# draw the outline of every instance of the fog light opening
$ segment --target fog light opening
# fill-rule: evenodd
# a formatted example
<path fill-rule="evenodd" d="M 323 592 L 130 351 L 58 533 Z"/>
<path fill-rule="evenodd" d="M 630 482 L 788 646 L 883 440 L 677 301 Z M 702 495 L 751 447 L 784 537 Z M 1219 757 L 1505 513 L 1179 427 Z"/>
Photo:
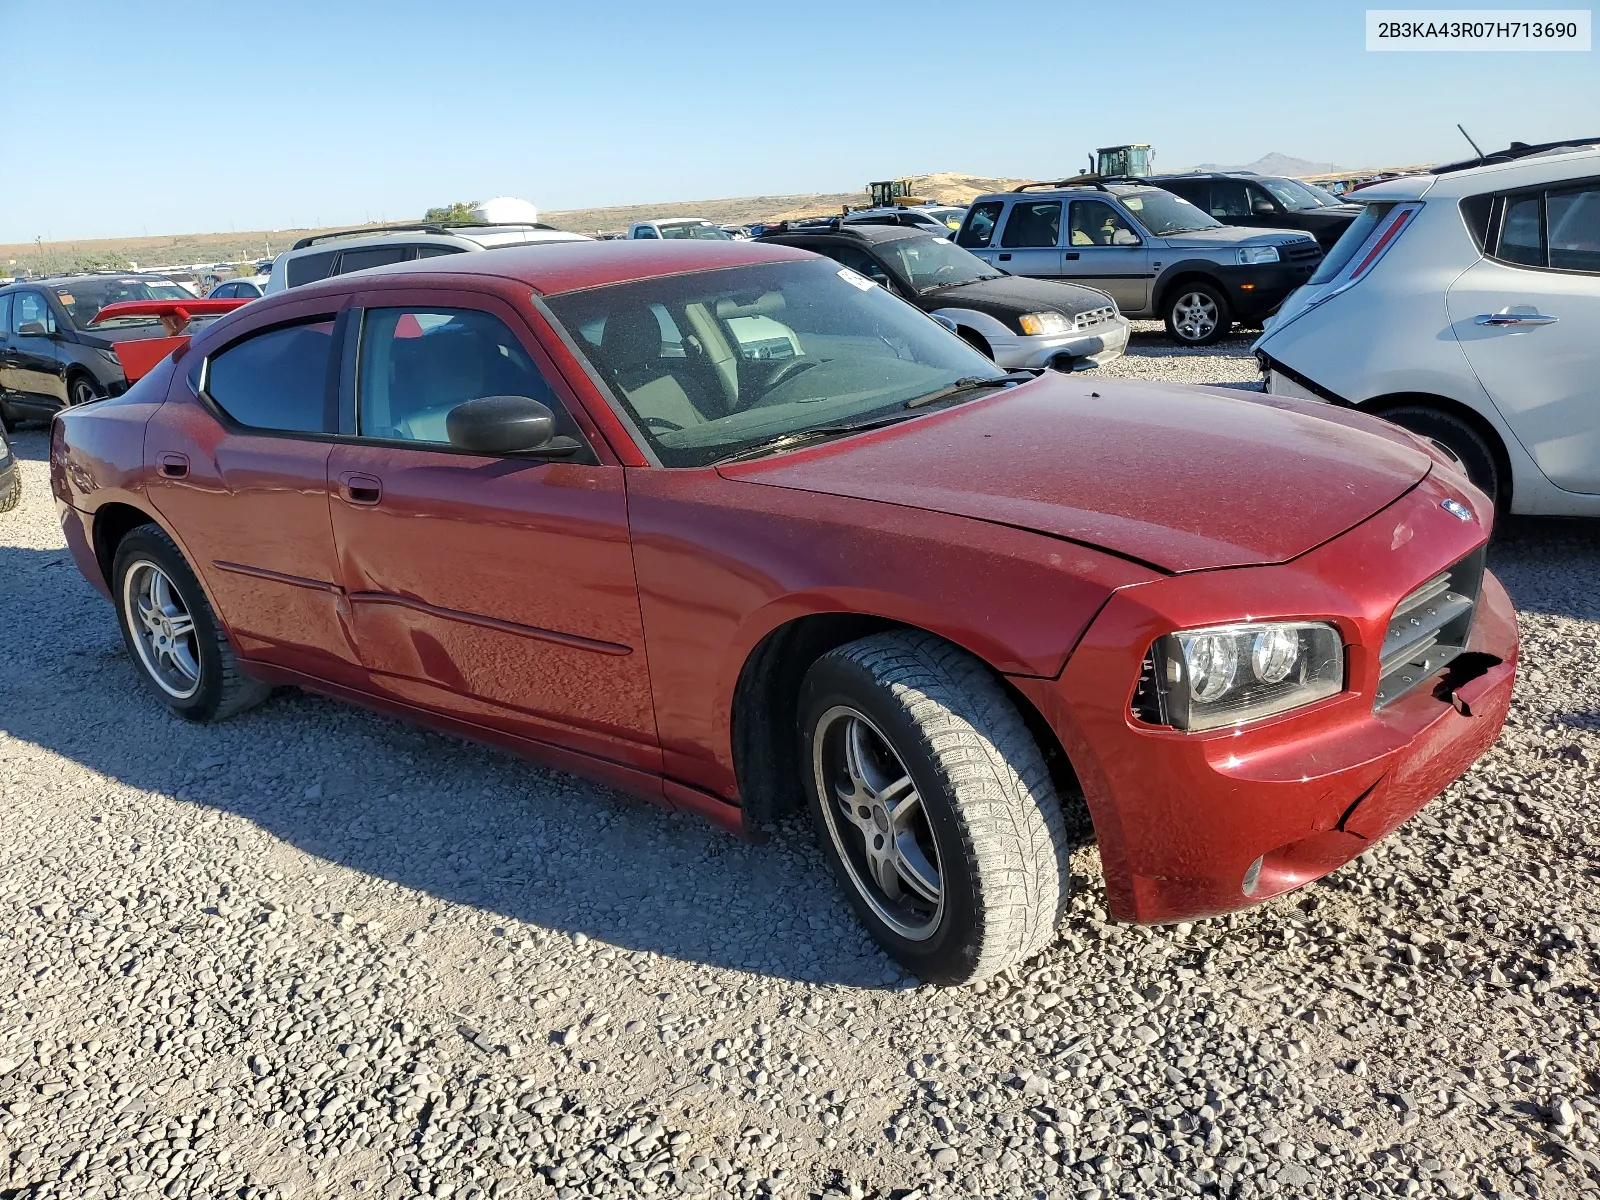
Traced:
<path fill-rule="evenodd" d="M 1259 857 L 1247 868 L 1242 881 L 1242 890 L 1245 895 L 1253 895 L 1258 888 L 1265 855 Z"/>

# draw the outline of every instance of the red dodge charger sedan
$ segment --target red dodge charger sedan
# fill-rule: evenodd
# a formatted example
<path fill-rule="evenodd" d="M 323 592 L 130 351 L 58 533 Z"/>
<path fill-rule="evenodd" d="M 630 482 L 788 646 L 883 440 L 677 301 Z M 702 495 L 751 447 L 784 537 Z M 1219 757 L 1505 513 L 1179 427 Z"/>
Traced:
<path fill-rule="evenodd" d="M 937 323 L 840 264 L 785 246 L 706 243 L 586 243 L 500 251 L 348 275 L 252 303 L 214 324 L 121 397 L 65 412 L 54 423 L 51 471 L 64 529 L 80 569 L 114 603 L 131 657 L 157 700 L 196 722 L 231 717 L 280 684 L 300 685 L 511 748 L 739 830 L 807 804 L 838 879 L 876 938 L 905 966 L 930 981 L 970 981 L 1014 964 L 1049 944 L 1066 902 L 1069 846 L 1061 803 L 1087 800 L 1115 917 L 1160 923 L 1234 910 L 1325 875 L 1391 831 L 1465 770 L 1496 739 L 1509 703 L 1518 644 L 1509 598 L 1483 564 L 1493 507 L 1440 448 L 1356 412 L 1220 391 L 1002 371 Z"/>

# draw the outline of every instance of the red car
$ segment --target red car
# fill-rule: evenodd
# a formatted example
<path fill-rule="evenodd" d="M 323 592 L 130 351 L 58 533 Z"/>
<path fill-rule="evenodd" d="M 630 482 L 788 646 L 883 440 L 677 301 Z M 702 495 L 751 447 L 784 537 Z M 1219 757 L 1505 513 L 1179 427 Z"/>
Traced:
<path fill-rule="evenodd" d="M 1512 605 L 1483 562 L 1493 507 L 1444 452 L 1387 423 L 1323 406 L 1209 390 L 1003 372 L 937 323 L 839 264 L 784 246 L 729 242 L 629 243 L 517 248 L 345 276 L 257 301 L 218 321 L 121 397 L 61 414 L 54 425 L 51 476 L 77 565 L 115 604 L 132 658 L 158 700 L 191 721 L 227 718 L 283 683 L 307 687 L 503 746 L 747 832 L 807 802 L 832 865 L 867 926 L 894 957 L 927 980 L 968 981 L 1016 963 L 1050 943 L 1066 901 L 1069 847 L 1059 798 L 1086 796 L 1116 918 L 1163 923 L 1237 909 L 1325 875 L 1395 828 L 1468 767 L 1496 738 L 1509 703 L 1518 644 Z"/>

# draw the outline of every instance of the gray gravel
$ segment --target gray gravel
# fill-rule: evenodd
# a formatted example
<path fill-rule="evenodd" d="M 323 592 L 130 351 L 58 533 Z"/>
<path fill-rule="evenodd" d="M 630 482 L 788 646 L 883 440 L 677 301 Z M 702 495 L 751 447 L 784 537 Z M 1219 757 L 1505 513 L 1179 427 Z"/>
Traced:
<path fill-rule="evenodd" d="M 0 518 L 0 600 L 9 624 L 0 677 L 0 1196 L 278 1197 L 903 1196 L 1569 1196 L 1600 1187 L 1600 836 L 1595 813 L 1600 744 L 1600 542 L 1594 525 L 1514 521 L 1493 556 L 1522 613 L 1526 664 L 1505 738 L 1471 774 L 1388 842 L 1317 886 L 1229 918 L 1154 930 L 1107 925 L 1092 848 L 1077 857 L 1075 909 L 1055 948 L 1015 973 L 967 990 L 934 990 L 904 979 L 860 932 L 802 825 L 757 848 L 574 779 L 294 691 L 222 727 L 194 728 L 161 714 L 138 686 L 107 606 L 82 583 L 63 548 L 46 485 L 46 436 L 34 429 L 16 438 L 26 475 L 24 507 Z M 1143 332 L 1114 375 L 1250 383 L 1244 340 L 1179 356 Z"/>

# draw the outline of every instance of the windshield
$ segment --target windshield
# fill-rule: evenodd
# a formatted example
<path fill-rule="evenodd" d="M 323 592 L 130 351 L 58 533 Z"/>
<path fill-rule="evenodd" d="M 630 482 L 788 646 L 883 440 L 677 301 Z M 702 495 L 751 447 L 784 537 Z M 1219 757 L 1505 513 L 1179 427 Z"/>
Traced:
<path fill-rule="evenodd" d="M 65 309 L 74 327 L 81 330 L 87 328 L 101 310 L 109 304 L 126 301 L 188 299 L 190 295 L 174 283 L 166 280 L 146 280 L 130 277 L 106 277 L 79 280 L 55 286 L 56 296 Z M 101 329 L 153 322 L 153 316 L 110 319 L 95 328 Z"/>
<path fill-rule="evenodd" d="M 1221 223 L 1196 206 L 1176 195 L 1159 189 L 1151 189 L 1134 193 L 1118 194 L 1117 198 L 1152 236 L 1161 237 L 1198 230 L 1221 227 Z"/>
<path fill-rule="evenodd" d="M 1324 202 L 1308 187 L 1292 179 L 1260 178 L 1257 182 L 1268 191 L 1289 211 L 1305 211 L 1324 206 Z"/>
<path fill-rule="evenodd" d="M 1001 273 L 974 255 L 949 241 L 939 238 L 916 237 L 890 243 L 885 248 L 893 251 L 912 287 L 920 294 L 947 287 L 1001 277 Z"/>
<path fill-rule="evenodd" d="M 1320 206 L 1339 206 L 1348 202 L 1328 190 L 1315 184 L 1302 183 L 1300 184 L 1316 198 Z"/>
<path fill-rule="evenodd" d="M 999 380 L 1005 373 L 951 332 L 857 273 L 830 260 L 818 259 L 689 273 L 552 296 L 547 302 L 601 377 L 607 382 L 666 467 L 697 467 L 779 437 L 808 430 L 902 415 L 906 403 L 970 379 Z"/>
<path fill-rule="evenodd" d="M 658 226 L 662 239 L 716 240 L 734 240 L 731 235 L 717 226 L 705 224 L 693 224 L 671 225 L 663 224 Z"/>

